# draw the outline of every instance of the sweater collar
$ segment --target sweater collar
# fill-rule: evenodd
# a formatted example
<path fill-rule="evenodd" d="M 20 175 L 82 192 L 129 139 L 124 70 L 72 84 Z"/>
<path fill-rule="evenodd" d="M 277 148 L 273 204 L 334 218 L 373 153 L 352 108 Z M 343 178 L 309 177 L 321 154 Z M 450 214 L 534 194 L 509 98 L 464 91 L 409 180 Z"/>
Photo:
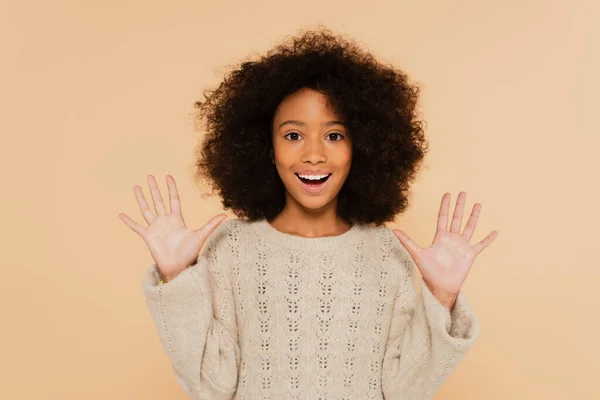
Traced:
<path fill-rule="evenodd" d="M 339 235 L 311 238 L 298 236 L 282 232 L 273 227 L 266 219 L 262 219 L 253 223 L 255 231 L 260 237 L 264 238 L 270 242 L 286 248 L 301 251 L 328 251 L 343 248 L 351 245 L 357 241 L 362 235 L 367 225 L 357 224 L 353 224 L 349 230 Z"/>

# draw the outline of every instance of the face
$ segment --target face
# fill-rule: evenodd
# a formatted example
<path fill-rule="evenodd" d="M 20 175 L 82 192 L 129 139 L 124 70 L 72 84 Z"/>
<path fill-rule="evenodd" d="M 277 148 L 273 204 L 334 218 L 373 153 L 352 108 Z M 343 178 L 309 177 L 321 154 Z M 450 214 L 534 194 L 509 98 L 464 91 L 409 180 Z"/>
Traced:
<path fill-rule="evenodd" d="M 286 97 L 279 106 L 275 114 L 273 124 L 273 141 L 275 166 L 286 189 L 286 207 L 297 206 L 314 211 L 323 210 L 337 205 L 338 194 L 349 174 L 351 163 L 351 143 L 348 132 L 337 114 L 326 103 L 327 97 L 310 89 L 305 88 Z"/>

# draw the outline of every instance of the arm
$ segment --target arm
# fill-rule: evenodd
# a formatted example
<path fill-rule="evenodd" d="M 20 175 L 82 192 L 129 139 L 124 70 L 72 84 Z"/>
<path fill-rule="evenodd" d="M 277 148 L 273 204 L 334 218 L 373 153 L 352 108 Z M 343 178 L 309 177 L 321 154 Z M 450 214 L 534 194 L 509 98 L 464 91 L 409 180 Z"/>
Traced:
<path fill-rule="evenodd" d="M 208 399 L 232 399 L 236 390 L 240 355 L 237 339 L 237 330 L 233 294 L 222 272 L 226 267 L 221 260 L 227 260 L 226 251 L 216 253 L 211 236 L 207 242 L 207 252 L 198 257 L 196 263 L 183 271 L 171 280 L 159 285 L 160 276 L 155 263 L 147 269 L 143 279 L 143 290 L 148 308 L 158 333 L 161 344 L 171 362 L 176 380 L 192 400 Z M 219 232 L 215 231 L 213 235 L 218 236 Z"/>
<path fill-rule="evenodd" d="M 394 306 L 392 321 L 382 367 L 382 386 L 385 399 L 420 400 L 430 399 L 460 362 L 463 358 L 478 336 L 478 323 L 463 292 L 459 292 L 456 302 L 451 311 L 433 296 L 423 279 L 420 280 L 420 295 L 417 291 L 414 281 L 416 267 L 409 254 L 403 248 L 400 262 L 404 265 L 401 285 Z"/>

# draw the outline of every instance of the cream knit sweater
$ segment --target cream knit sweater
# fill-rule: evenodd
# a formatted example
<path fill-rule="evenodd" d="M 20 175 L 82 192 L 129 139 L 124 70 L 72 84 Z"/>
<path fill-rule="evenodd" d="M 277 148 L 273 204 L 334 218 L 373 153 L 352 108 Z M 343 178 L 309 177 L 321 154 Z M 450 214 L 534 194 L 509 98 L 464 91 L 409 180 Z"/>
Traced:
<path fill-rule="evenodd" d="M 251 222 L 241 219 L 230 219 L 221 223 L 208 239 L 194 265 L 183 271 L 172 281 L 159 285 L 159 276 L 155 263 L 146 270 L 143 280 L 143 292 L 162 345 L 172 365 L 176 379 L 191 399 L 281 400 L 292 399 L 364 400 L 369 399 L 430 399 L 462 359 L 478 336 L 478 324 L 462 291 L 451 313 L 434 297 L 421 278 L 418 291 L 414 278 L 417 270 L 411 257 L 390 229 L 357 224 L 339 236 L 307 238 L 286 234 L 275 229 L 265 220 Z"/>

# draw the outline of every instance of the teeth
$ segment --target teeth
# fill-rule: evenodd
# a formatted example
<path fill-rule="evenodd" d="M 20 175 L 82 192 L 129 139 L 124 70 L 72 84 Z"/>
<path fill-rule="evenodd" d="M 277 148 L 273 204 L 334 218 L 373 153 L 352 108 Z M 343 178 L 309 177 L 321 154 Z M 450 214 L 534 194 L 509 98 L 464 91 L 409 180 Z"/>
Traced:
<path fill-rule="evenodd" d="M 324 178 L 328 176 L 329 176 L 329 174 L 323 175 L 299 175 L 301 174 L 297 175 L 304 179 L 315 180 L 323 179 Z"/>

